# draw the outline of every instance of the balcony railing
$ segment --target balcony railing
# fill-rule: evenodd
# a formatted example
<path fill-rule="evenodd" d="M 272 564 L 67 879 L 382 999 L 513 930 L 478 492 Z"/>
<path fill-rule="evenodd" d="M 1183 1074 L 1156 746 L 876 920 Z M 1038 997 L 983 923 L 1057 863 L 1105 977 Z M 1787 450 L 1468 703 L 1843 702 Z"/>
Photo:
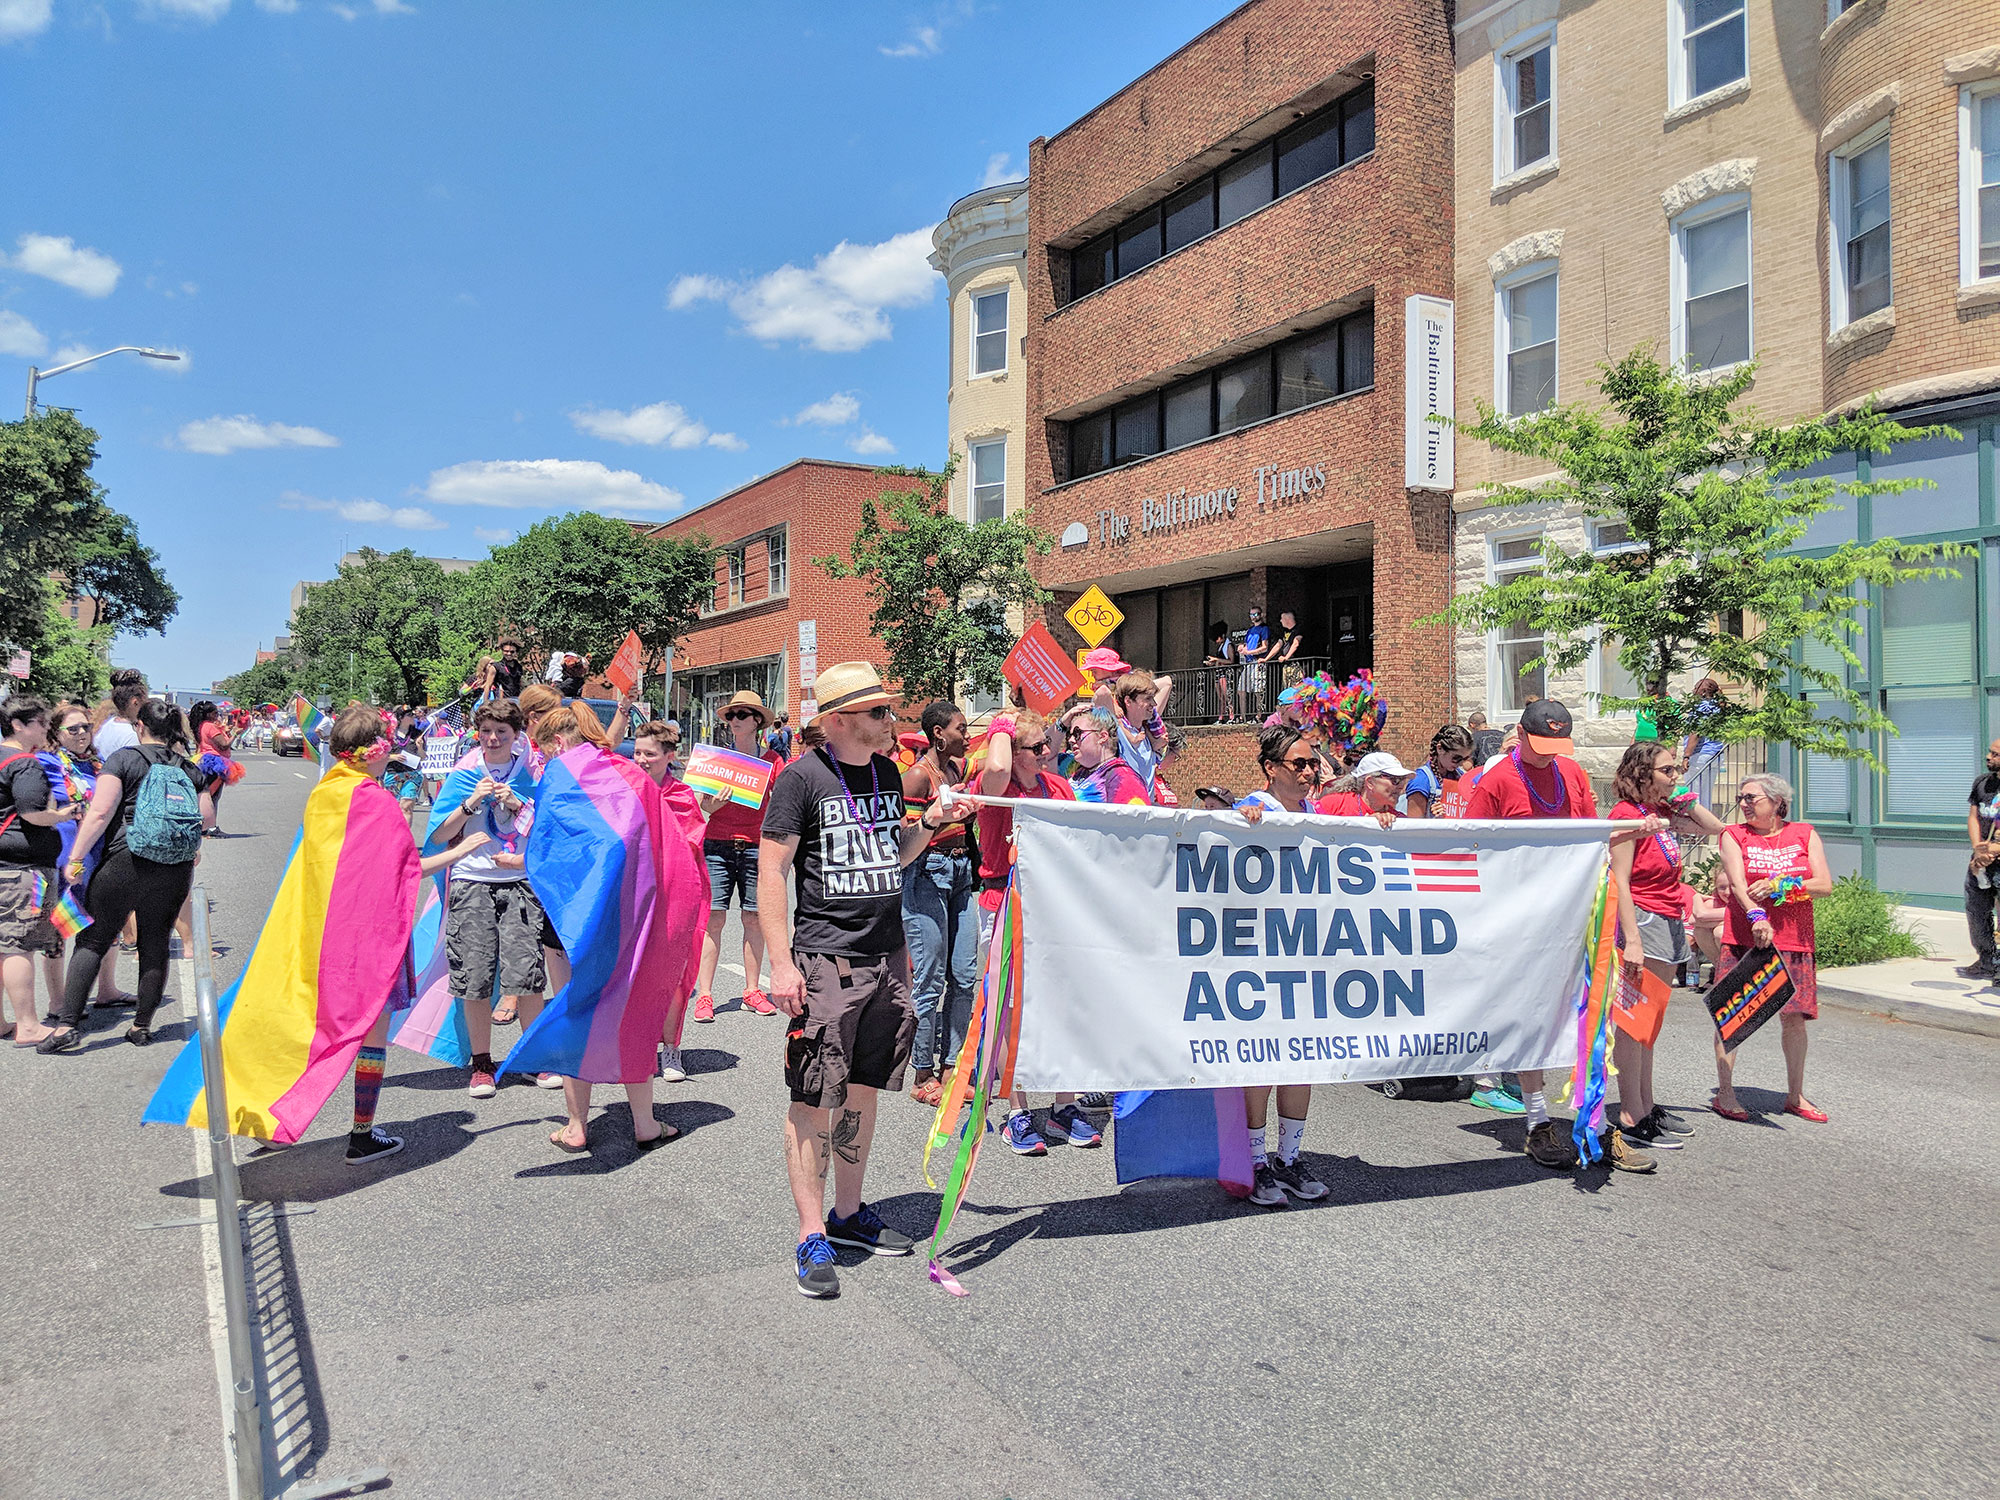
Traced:
<path fill-rule="evenodd" d="M 1176 668 L 1169 671 L 1174 683 L 1165 718 L 1186 727 L 1236 721 L 1258 723 L 1276 710 L 1282 689 L 1318 672 L 1331 670 L 1331 658 L 1296 656 L 1286 661 L 1238 664 L 1222 667 L 1203 665 Z"/>

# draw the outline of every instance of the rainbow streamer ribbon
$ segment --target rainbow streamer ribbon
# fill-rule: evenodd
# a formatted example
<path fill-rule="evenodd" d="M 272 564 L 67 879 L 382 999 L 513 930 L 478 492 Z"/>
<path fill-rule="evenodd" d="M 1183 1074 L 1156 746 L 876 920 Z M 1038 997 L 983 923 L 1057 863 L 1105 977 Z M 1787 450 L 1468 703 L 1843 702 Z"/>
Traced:
<path fill-rule="evenodd" d="M 1018 1038 L 1022 948 L 1018 891 L 1011 875 L 996 916 L 994 933 L 957 1066 L 941 1100 L 924 1153 L 924 1172 L 928 1185 L 938 1186 L 929 1173 L 932 1148 L 949 1143 L 954 1148 L 928 1258 L 928 1278 L 956 1297 L 968 1293 L 942 1262 L 942 1246 L 974 1172 L 981 1142 L 987 1131 L 988 1100 L 1011 1089 L 1014 1045 Z"/>
<path fill-rule="evenodd" d="M 298 1141 L 347 1074 L 369 1029 L 408 983 L 409 944 L 419 873 L 418 853 L 396 799 L 362 771 L 338 762 L 328 769 L 307 799 L 302 826 L 259 937 L 240 976 L 219 1003 L 231 1133 L 281 1143 Z M 143 1121 L 205 1128 L 209 1120 L 198 1036 L 188 1039 L 143 1113 Z"/>
<path fill-rule="evenodd" d="M 703 824 L 693 792 L 681 784 L 662 788 L 630 760 L 584 744 L 547 763 L 537 790 L 536 814 L 527 849 L 527 875 L 571 961 L 571 980 L 536 1017 L 502 1063 L 501 1071 L 556 1074 L 595 1083 L 632 1083 L 653 1077 L 662 1033 L 675 1036 L 697 976 L 698 931 L 707 922 L 709 890 L 699 831 Z"/>
<path fill-rule="evenodd" d="M 1585 981 L 1577 1002 L 1578 1046 L 1571 1090 L 1575 1105 L 1573 1138 L 1581 1159 L 1592 1164 L 1604 1155 L 1599 1139 L 1606 1099 L 1614 1008 L 1613 995 L 1618 978 L 1617 897 L 1609 881 L 1608 866 L 1600 878 L 1584 940 Z"/>
<path fill-rule="evenodd" d="M 78 899 L 74 887 L 65 890 L 49 915 L 49 922 L 65 940 L 72 939 L 91 925 L 93 920 Z"/>

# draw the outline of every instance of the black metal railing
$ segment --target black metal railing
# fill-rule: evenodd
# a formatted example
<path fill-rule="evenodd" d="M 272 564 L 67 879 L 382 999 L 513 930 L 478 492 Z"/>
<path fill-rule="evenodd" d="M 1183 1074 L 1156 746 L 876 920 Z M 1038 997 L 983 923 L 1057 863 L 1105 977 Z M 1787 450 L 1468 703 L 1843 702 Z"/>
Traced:
<path fill-rule="evenodd" d="M 1277 709 L 1279 696 L 1285 688 L 1315 673 L 1331 670 L 1331 658 L 1300 656 L 1284 661 L 1266 661 L 1219 666 L 1199 665 L 1170 668 L 1174 685 L 1164 717 L 1183 726 L 1209 725 L 1233 721 L 1260 722 Z"/>

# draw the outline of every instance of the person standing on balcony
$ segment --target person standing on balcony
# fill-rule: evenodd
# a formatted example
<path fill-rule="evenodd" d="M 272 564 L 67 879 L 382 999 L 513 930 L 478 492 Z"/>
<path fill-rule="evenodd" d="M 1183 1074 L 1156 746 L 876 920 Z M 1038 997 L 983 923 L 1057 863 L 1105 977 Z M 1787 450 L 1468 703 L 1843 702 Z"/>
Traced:
<path fill-rule="evenodd" d="M 1218 723 L 1230 723 L 1236 718 L 1234 685 L 1230 669 L 1237 663 L 1237 652 L 1226 620 L 1217 620 L 1209 626 L 1210 647 L 1203 665 L 1215 669 L 1213 676 L 1218 707 Z"/>
<path fill-rule="evenodd" d="M 1279 633 L 1272 639 L 1266 659 L 1273 664 L 1291 664 L 1300 653 L 1303 642 L 1294 611 L 1282 610 L 1279 617 Z M 1303 674 L 1302 665 L 1278 665 L 1278 671 L 1282 685 L 1288 686 L 1300 680 Z"/>
<path fill-rule="evenodd" d="M 1995 862 L 2000 856 L 2000 839 L 1995 838 L 1996 819 L 2000 819 L 2000 738 L 1990 744 L 1985 755 L 1985 772 L 1974 780 L 1968 800 L 1967 829 L 1972 851 L 1964 885 L 1964 904 L 1975 958 L 1972 964 L 1957 968 L 1960 977 L 1990 981 L 2000 979 L 2000 955 L 1996 955 L 1995 930 Z"/>
<path fill-rule="evenodd" d="M 1251 606 L 1249 610 L 1249 624 L 1240 647 L 1240 659 L 1245 663 L 1241 678 L 1244 717 L 1255 720 L 1261 707 L 1262 664 L 1268 653 L 1271 637 L 1260 607 Z"/>
<path fill-rule="evenodd" d="M 1715 737 L 1724 708 L 1719 682 L 1706 675 L 1695 684 L 1696 702 L 1691 706 L 1696 724 L 1686 738 L 1681 759 L 1686 764 L 1686 785 L 1695 792 L 1697 803 L 1706 807 L 1717 772 L 1721 767 L 1725 748 L 1723 742 Z"/>

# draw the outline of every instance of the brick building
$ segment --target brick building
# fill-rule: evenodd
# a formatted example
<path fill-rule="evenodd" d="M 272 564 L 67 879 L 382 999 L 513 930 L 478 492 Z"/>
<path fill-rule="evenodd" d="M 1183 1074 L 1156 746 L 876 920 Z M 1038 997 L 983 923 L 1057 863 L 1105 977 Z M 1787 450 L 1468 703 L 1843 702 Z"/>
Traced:
<path fill-rule="evenodd" d="M 811 688 L 819 663 L 864 659 L 883 665 L 884 657 L 870 630 L 871 603 L 861 583 L 835 580 L 811 561 L 818 556 L 847 556 L 858 527 L 862 501 L 898 486 L 866 464 L 801 458 L 654 528 L 650 535 L 707 537 L 719 549 L 713 605 L 675 647 L 671 713 L 690 737 L 713 738 L 718 707 L 740 689 L 754 690 L 776 711 L 790 711 L 795 727 L 812 711 Z"/>
<path fill-rule="evenodd" d="M 1061 541 L 1039 570 L 1056 595 L 1051 624 L 1070 647 L 1080 644 L 1058 616 L 1089 583 L 1101 585 L 1126 616 L 1113 642 L 1133 662 L 1176 674 L 1173 716 L 1190 726 L 1191 749 L 1173 778 L 1183 792 L 1210 778 L 1245 787 L 1255 772 L 1252 730 L 1215 723 L 1230 711 L 1261 719 L 1277 681 L 1261 681 L 1247 703 L 1238 678 L 1203 669 L 1209 624 L 1223 621 L 1240 641 L 1250 608 L 1297 614 L 1303 670 L 1372 668 L 1393 706 L 1389 744 L 1411 754 L 1451 708 L 1448 634 L 1414 621 L 1443 607 L 1450 593 L 1449 494 L 1405 487 L 1404 320 L 1410 296 L 1448 297 L 1452 225 L 1448 32 L 1441 7 L 1416 0 L 1251 0 L 1063 131 L 1030 143 L 1026 299 L 1029 513 Z"/>

